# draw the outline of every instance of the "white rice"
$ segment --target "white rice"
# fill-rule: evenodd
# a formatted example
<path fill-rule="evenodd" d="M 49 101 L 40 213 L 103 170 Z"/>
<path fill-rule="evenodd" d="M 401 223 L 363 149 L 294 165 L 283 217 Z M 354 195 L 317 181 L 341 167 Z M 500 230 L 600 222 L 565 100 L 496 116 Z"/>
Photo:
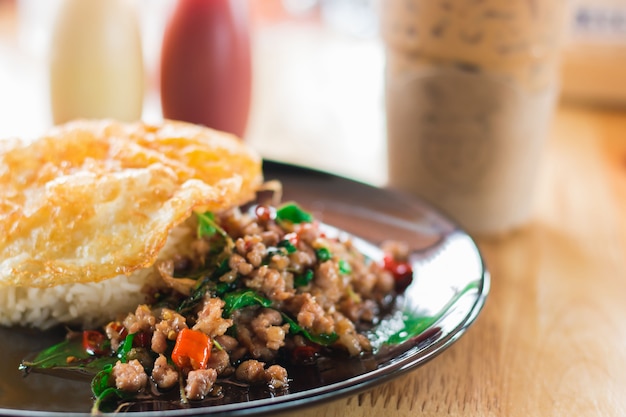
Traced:
<path fill-rule="evenodd" d="M 58 324 L 75 324 L 90 328 L 104 324 L 122 314 L 135 310 L 136 306 L 146 301 L 146 295 L 142 290 L 145 285 L 157 285 L 162 281 L 153 267 L 137 271 L 129 276 L 122 275 L 96 283 L 86 283 L 61 285 L 48 288 L 0 287 L 0 326 L 20 325 L 46 329 Z M 166 259 L 188 245 L 184 244 L 193 238 L 194 228 L 190 225 L 182 225 L 171 231 L 166 244 L 160 254 L 159 259 Z"/>

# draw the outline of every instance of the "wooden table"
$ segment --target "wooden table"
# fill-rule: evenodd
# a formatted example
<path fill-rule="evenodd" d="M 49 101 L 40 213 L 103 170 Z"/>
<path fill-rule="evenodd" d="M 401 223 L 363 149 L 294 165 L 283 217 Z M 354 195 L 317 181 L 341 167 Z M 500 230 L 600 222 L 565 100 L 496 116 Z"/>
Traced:
<path fill-rule="evenodd" d="M 492 276 L 491 292 L 484 309 L 472 327 L 457 343 L 427 364 L 391 382 L 364 393 L 288 415 L 303 417 L 391 417 L 412 415 L 433 416 L 626 416 L 626 245 L 626 113 L 562 106 L 557 113 L 544 160 L 537 164 L 541 170 L 533 220 L 527 227 L 511 235 L 497 239 L 479 238 L 478 242 Z M 11 16 L 1 21 L 5 61 L 14 63 L 0 68 L 5 85 L 18 90 L 27 112 L 15 106 L 17 96 L 0 98 L 0 108 L 5 110 L 0 131 L 14 133 L 7 126 L 23 132 L 45 127 L 47 114 L 44 82 L 35 85 L 14 54 L 9 54 L 15 27 L 4 23 L 13 21 Z M 381 183 L 385 164 L 377 160 L 345 166 L 345 158 L 329 162 L 323 155 L 308 154 L 309 150 L 323 147 L 310 146 L 305 156 L 310 164 Z M 284 138 L 259 134 L 253 143 L 263 150 L 275 149 Z M 381 144 L 379 138 L 365 147 L 360 136 L 357 146 L 370 149 Z M 36 72 L 35 80 L 45 79 Z"/>
<path fill-rule="evenodd" d="M 485 307 L 475 323 L 455 345 L 427 364 L 391 382 L 364 393 L 297 413 L 299 417 L 329 416 L 366 417 L 421 415 L 426 416 L 626 416 L 626 265 L 626 113 L 572 108 L 563 106 L 557 113 L 541 172 L 533 220 L 527 227 L 511 235 L 495 239 L 479 238 L 478 242 L 492 275 L 492 288 Z"/>

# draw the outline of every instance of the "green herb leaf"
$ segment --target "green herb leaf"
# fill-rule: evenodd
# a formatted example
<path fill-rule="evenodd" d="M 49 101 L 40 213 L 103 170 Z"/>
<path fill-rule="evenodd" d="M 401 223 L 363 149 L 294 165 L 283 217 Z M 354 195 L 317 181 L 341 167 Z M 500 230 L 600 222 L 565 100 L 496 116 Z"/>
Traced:
<path fill-rule="evenodd" d="M 230 292 L 232 292 L 236 290 L 237 286 L 236 282 L 220 282 L 216 284 L 215 289 L 215 294 L 219 297 L 223 297 L 225 293 L 226 294 Z"/>
<path fill-rule="evenodd" d="M 323 346 L 327 346 L 331 345 L 337 341 L 338 336 L 335 332 L 328 334 L 324 333 L 316 334 L 312 334 L 302 327 L 294 320 L 284 313 L 280 312 L 286 322 L 290 325 L 289 333 L 296 334 L 302 334 L 304 337 L 313 342 Z"/>
<path fill-rule="evenodd" d="M 112 411 L 114 410 L 103 410 L 103 404 L 114 396 L 117 399 L 126 399 L 134 397 L 132 393 L 127 393 L 114 387 L 111 379 L 112 373 L 113 365 L 108 365 L 95 375 L 91 382 L 91 388 L 93 395 L 94 393 L 95 400 L 92 406 L 91 414 L 96 415 L 103 411 Z"/>
<path fill-rule="evenodd" d="M 413 316 L 409 315 L 404 317 L 404 328 L 390 335 L 387 339 L 386 343 L 392 345 L 399 344 L 421 333 L 432 325 L 437 319 L 437 317 L 427 316 Z"/>
<path fill-rule="evenodd" d="M 127 335 L 124 341 L 120 346 L 117 352 L 117 357 L 122 363 L 126 363 L 128 354 L 132 348 L 133 346 L 133 341 L 136 333 L 132 333 Z"/>
<path fill-rule="evenodd" d="M 297 248 L 288 240 L 282 240 L 276 245 L 279 247 L 280 247 L 284 248 L 287 252 L 289 254 L 293 253 L 297 251 Z"/>
<path fill-rule="evenodd" d="M 260 305 L 264 307 L 269 307 L 272 305 L 272 301 L 263 297 L 252 290 L 243 290 L 225 294 L 223 298 L 225 303 L 223 314 L 226 317 L 230 317 L 233 311 L 249 306 L 256 305 Z"/>
<path fill-rule="evenodd" d="M 210 238 L 217 234 L 218 235 L 223 238 L 223 245 L 214 245 L 212 242 L 212 247 L 211 254 L 222 254 L 223 257 L 225 253 L 229 256 L 234 246 L 234 243 L 232 239 L 228 234 L 217 222 L 213 213 L 209 212 L 204 213 L 196 213 L 198 220 L 197 234 L 199 238 L 205 237 Z"/>
<path fill-rule="evenodd" d="M 178 313 L 183 314 L 187 313 L 194 309 L 202 300 L 206 293 L 211 290 L 215 290 L 217 295 L 221 297 L 223 293 L 229 290 L 231 284 L 227 284 L 219 282 L 219 278 L 230 270 L 228 257 L 223 257 L 220 263 L 211 271 L 208 270 L 203 279 L 199 279 L 195 287 L 187 298 L 180 303 L 176 310 Z"/>
<path fill-rule="evenodd" d="M 350 274 L 352 271 L 351 265 L 345 260 L 341 259 L 338 263 L 339 271 L 341 274 L 346 275 Z"/>
<path fill-rule="evenodd" d="M 71 337 L 38 353 L 32 361 L 23 361 L 20 365 L 20 369 L 24 370 L 32 368 L 36 368 L 47 369 L 59 367 L 65 367 L 68 363 L 67 358 L 72 357 L 78 360 L 85 360 L 90 358 L 91 356 L 84 348 L 80 339 L 76 337 Z"/>
<path fill-rule="evenodd" d="M 202 213 L 196 213 L 198 220 L 198 237 L 210 237 L 216 234 L 216 233 L 225 238 L 230 240 L 230 237 L 223 228 L 219 225 L 215 219 L 215 215 L 209 212 Z"/>
<path fill-rule="evenodd" d="M 73 336 L 38 353 L 32 361 L 25 360 L 20 363 L 19 369 L 23 371 L 45 372 L 54 371 L 63 371 L 76 372 L 82 374 L 95 374 L 107 365 L 115 362 L 117 358 L 108 356 L 100 357 L 95 357 L 89 354 L 83 347 L 81 338 Z"/>
<path fill-rule="evenodd" d="M 114 397 L 118 399 L 127 399 L 132 398 L 132 395 L 114 387 L 110 387 L 105 390 L 98 396 L 96 396 L 91 410 L 91 415 L 98 415 L 102 412 L 108 413 L 116 411 L 114 406 L 109 406 L 109 409 L 105 409 L 104 405 L 106 401 Z"/>
<path fill-rule="evenodd" d="M 214 213 L 209 212 L 204 213 L 196 213 L 198 221 L 197 234 L 198 238 L 211 237 L 217 233 L 218 227 L 215 221 Z"/>
<path fill-rule="evenodd" d="M 114 365 L 110 364 L 105 366 L 102 370 L 95 375 L 91 382 L 91 388 L 92 392 L 96 397 L 100 396 L 103 392 L 111 386 L 110 381 L 113 366 Z"/>
<path fill-rule="evenodd" d="M 302 223 L 309 223 L 313 221 L 313 216 L 309 213 L 300 208 L 297 204 L 293 203 L 287 203 L 276 210 L 276 220 L 281 221 L 288 221 L 295 224 Z"/>
<path fill-rule="evenodd" d="M 305 274 L 298 275 L 294 277 L 294 285 L 297 287 L 302 287 L 307 285 L 313 280 L 314 276 L 314 272 L 312 269 L 308 269 L 303 273 Z"/>
<path fill-rule="evenodd" d="M 384 345 L 396 345 L 418 336 L 437 322 L 467 293 L 477 288 L 479 284 L 478 282 L 471 282 L 447 302 L 446 305 L 433 315 L 421 315 L 411 310 L 398 311 L 390 317 L 380 322 L 370 333 L 368 337 L 375 351 Z"/>
<path fill-rule="evenodd" d="M 333 257 L 329 249 L 325 247 L 322 247 L 315 250 L 316 255 L 319 262 L 324 262 L 329 260 Z"/>

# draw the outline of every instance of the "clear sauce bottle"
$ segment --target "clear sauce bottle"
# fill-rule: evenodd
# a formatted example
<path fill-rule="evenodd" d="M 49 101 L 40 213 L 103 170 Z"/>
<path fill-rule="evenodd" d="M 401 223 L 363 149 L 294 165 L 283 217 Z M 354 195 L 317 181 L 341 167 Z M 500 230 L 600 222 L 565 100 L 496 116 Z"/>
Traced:
<path fill-rule="evenodd" d="M 50 54 L 50 94 L 53 123 L 61 123 L 78 118 L 113 118 L 124 121 L 131 121 L 139 119 L 142 113 L 144 93 L 144 69 L 141 40 L 139 26 L 134 9 L 125 0 L 65 0 L 61 6 L 54 26 Z"/>

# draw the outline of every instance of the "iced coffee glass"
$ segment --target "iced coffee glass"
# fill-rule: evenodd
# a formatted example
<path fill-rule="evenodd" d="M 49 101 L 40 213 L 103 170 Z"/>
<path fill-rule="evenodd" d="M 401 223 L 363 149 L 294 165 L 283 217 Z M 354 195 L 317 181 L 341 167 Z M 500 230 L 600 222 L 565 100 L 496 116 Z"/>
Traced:
<path fill-rule="evenodd" d="M 420 195 L 445 211 L 470 232 L 485 234 L 502 233 L 522 225 L 529 219 L 535 178 L 559 89 L 558 74 L 559 58 L 567 0 L 380 0 L 381 28 L 386 50 L 386 96 L 389 186 Z"/>

